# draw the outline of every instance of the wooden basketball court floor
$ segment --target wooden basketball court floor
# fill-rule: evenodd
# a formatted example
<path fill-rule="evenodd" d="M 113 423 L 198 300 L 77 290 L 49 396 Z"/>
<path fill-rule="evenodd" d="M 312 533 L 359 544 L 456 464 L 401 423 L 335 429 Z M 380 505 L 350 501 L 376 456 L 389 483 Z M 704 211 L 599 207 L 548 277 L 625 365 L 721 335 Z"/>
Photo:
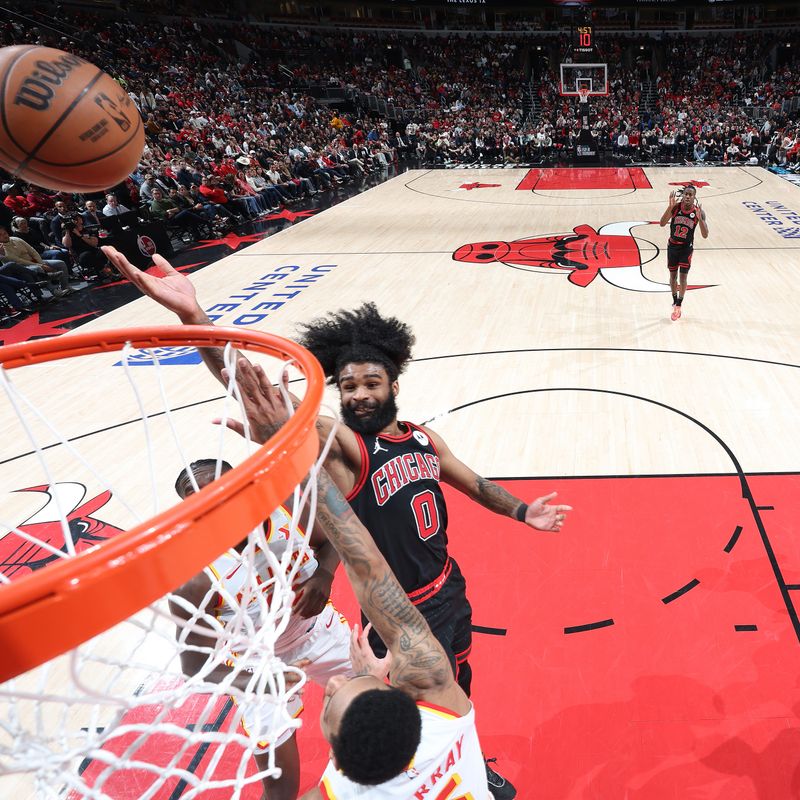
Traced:
<path fill-rule="evenodd" d="M 368 301 L 410 323 L 417 337 L 414 361 L 400 380 L 400 418 L 429 423 L 467 464 L 528 500 L 552 490 L 575 509 L 559 534 L 540 533 L 500 518 L 449 491 L 451 549 L 465 572 L 474 613 L 474 697 L 483 747 L 526 800 L 712 800 L 782 800 L 800 796 L 800 522 L 800 430 L 795 409 L 800 392 L 800 190 L 762 168 L 674 168 L 574 170 L 411 171 L 236 253 L 192 276 L 202 305 L 224 325 L 249 325 L 291 337 L 297 322 Z M 146 514 L 152 502 L 140 448 L 122 423 L 135 416 L 124 376 L 112 356 L 35 367 L 35 376 L 19 382 L 69 436 L 81 440 L 115 487 L 124 487 Z M 673 187 L 694 180 L 711 235 L 697 240 L 683 319 L 672 323 L 666 264 L 666 229 L 656 225 Z M 221 390 L 189 353 L 163 354 L 178 422 L 193 438 L 191 458 L 214 452 L 219 434 L 209 423 Z M 2 523 L 23 524 L 45 504 L 44 478 L 17 425 L 5 412 L 0 425 Z M 300 736 L 304 790 L 321 774 L 328 753 L 317 727 L 320 691 L 311 686 Z M 170 315 L 144 297 L 82 328 L 171 323 Z M 85 487 L 84 504 L 106 488 L 69 459 L 55 457 L 56 481 Z M 130 520 L 113 495 L 88 516 L 123 528 Z M 166 504 L 179 463 L 173 454 L 156 463 L 158 481 Z M 146 408 L 158 399 L 147 356 L 141 358 Z M 335 599 L 353 621 L 357 618 L 352 598 L 339 575 Z M 25 797 L 24 780 L 0 778 L 0 797 Z M 136 788 L 121 786 L 118 797 L 136 797 Z"/>

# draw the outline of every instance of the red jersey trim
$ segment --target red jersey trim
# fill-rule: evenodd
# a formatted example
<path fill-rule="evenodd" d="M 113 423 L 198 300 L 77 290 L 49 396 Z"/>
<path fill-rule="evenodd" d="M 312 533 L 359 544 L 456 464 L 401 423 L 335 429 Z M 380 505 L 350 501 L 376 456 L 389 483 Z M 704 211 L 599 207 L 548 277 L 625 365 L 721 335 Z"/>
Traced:
<path fill-rule="evenodd" d="M 460 719 L 462 715 L 459 714 L 450 709 L 445 708 L 440 706 L 423 701 L 417 701 L 417 707 L 432 711 L 440 715 L 444 715 L 453 719 Z"/>
<path fill-rule="evenodd" d="M 407 440 L 411 437 L 416 426 L 411 423 L 403 421 L 399 421 L 398 424 L 407 426 L 408 430 L 406 433 L 396 436 L 385 434 L 379 434 L 378 438 L 393 442 L 402 442 Z"/>
<path fill-rule="evenodd" d="M 441 574 L 433 581 L 426 585 L 412 592 L 407 595 L 412 604 L 416 606 L 425 601 L 430 599 L 436 595 L 445 584 L 452 570 L 452 562 L 449 556 Z"/>
<path fill-rule="evenodd" d="M 369 457 L 365 443 L 361 435 L 354 432 L 358 445 L 361 458 L 361 463 L 359 477 L 353 489 L 347 494 L 345 498 L 348 502 L 354 498 L 363 488 L 366 482 L 369 468 Z"/>
<path fill-rule="evenodd" d="M 455 654 L 456 662 L 457 664 L 461 664 L 467 661 L 471 652 L 472 647 L 471 645 L 460 653 Z"/>

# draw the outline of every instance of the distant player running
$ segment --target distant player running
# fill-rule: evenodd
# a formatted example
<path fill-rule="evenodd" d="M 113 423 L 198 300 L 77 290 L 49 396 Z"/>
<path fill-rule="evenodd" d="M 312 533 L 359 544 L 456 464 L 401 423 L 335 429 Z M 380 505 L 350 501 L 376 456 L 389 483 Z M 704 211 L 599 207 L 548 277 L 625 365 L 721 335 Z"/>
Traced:
<path fill-rule="evenodd" d="M 295 579 L 296 600 L 288 624 L 275 643 L 275 653 L 285 663 L 301 666 L 310 679 L 324 687 L 331 677 L 340 676 L 342 680 L 353 674 L 350 659 L 350 633 L 347 621 L 328 600 L 333 574 L 338 564 L 338 557 L 332 545 L 323 534 L 313 530 L 311 538 L 312 550 L 307 551 Z M 248 585 L 248 561 L 252 557 L 262 590 L 272 593 L 269 562 L 255 542 L 245 539 L 173 593 L 195 608 L 212 615 L 224 625 L 239 613 L 239 607 L 225 599 L 241 597 Z M 249 736 L 255 730 L 280 730 L 274 741 L 259 741 L 254 755 L 260 771 L 269 769 L 268 751 L 275 747 L 275 762 L 282 772 L 280 778 L 264 778 L 265 797 L 269 800 L 296 800 L 299 791 L 300 765 L 295 731 L 286 724 L 302 712 L 302 697 L 296 694 L 291 698 L 284 712 L 279 705 L 261 704 L 258 709 L 243 707 L 242 723 Z M 266 545 L 279 561 L 288 547 L 298 552 L 302 550 L 304 532 L 291 524 L 292 515 L 285 506 L 279 506 L 264 524 Z M 215 644 L 214 637 L 192 632 L 186 638 L 181 658 L 183 672 L 189 677 L 202 670 Z M 189 466 L 200 490 L 215 478 L 217 461 L 205 458 Z M 235 664 L 240 671 L 234 682 L 248 680 L 261 664 L 261 656 L 253 656 L 245 663 Z M 192 482 L 185 468 L 178 477 L 174 487 L 183 500 L 195 492 Z M 211 681 L 222 681 L 234 668 L 234 663 L 218 667 L 205 678 Z M 255 597 L 244 609 L 256 625 L 260 622 L 261 605 Z M 172 613 L 180 619 L 189 620 L 187 608 L 173 600 L 170 605 Z M 221 474 L 233 468 L 226 462 L 221 462 Z"/>
<path fill-rule="evenodd" d="M 660 219 L 660 225 L 664 228 L 669 222 L 670 230 L 667 252 L 670 277 L 670 286 L 673 298 L 673 307 L 671 319 L 676 322 L 681 316 L 681 308 L 687 287 L 688 274 L 691 264 L 695 228 L 699 225 L 702 238 L 708 238 L 708 229 L 705 212 L 696 200 L 696 187 L 689 185 L 684 188 L 681 195 L 677 190 L 670 193 L 669 205 Z M 680 271 L 680 287 L 678 283 L 678 275 Z"/>

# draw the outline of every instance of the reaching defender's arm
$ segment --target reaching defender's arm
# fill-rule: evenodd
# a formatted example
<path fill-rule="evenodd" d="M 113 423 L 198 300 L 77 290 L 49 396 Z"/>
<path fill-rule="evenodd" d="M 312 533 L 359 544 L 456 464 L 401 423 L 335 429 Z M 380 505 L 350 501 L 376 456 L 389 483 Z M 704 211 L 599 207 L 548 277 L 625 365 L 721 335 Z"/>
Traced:
<path fill-rule="evenodd" d="M 316 521 L 338 553 L 362 609 L 392 654 L 392 683 L 414 696 L 445 695 L 455 711 L 466 713 L 470 703 L 455 682 L 449 660 L 420 613 L 410 602 L 370 535 L 357 518 L 339 490 L 325 470 L 318 471 L 318 504 Z M 260 367 L 254 367 L 243 359 L 237 367 L 237 380 L 240 385 L 244 407 L 253 430 L 265 435 L 273 434 L 286 420 L 286 409 L 281 398 Z"/>
<path fill-rule="evenodd" d="M 419 697 L 431 690 L 442 689 L 454 681 L 451 667 L 443 650 L 420 613 L 410 602 L 370 535 L 357 518 L 337 487 L 323 470 L 318 475 L 319 501 L 316 520 L 339 554 L 360 606 L 392 654 L 392 683 Z"/>
<path fill-rule="evenodd" d="M 426 432 L 433 441 L 439 454 L 441 478 L 483 506 L 496 513 L 511 517 L 539 530 L 556 531 L 560 529 L 571 507 L 567 505 L 548 505 L 556 496 L 555 492 L 539 498 L 528 504 L 516 497 L 496 483 L 479 475 L 454 456 L 447 445 L 439 435 L 426 428 Z"/>

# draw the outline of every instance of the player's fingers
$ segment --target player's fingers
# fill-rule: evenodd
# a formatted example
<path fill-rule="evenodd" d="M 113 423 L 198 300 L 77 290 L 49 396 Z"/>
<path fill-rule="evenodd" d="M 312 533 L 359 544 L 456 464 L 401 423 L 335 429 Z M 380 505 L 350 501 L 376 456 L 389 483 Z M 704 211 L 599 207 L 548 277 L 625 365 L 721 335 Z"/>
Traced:
<path fill-rule="evenodd" d="M 236 379 L 242 392 L 251 400 L 255 400 L 258 390 L 258 382 L 251 364 L 247 359 L 242 357 L 238 359 L 236 366 Z"/>
<path fill-rule="evenodd" d="M 224 423 L 226 427 L 244 437 L 244 425 L 239 421 L 231 419 L 226 419 Z M 219 425 L 223 425 L 223 419 L 217 418 L 212 420 L 212 424 Z"/>
<path fill-rule="evenodd" d="M 153 263 L 167 275 L 179 275 L 179 274 L 166 259 L 157 253 L 153 255 Z"/>
<path fill-rule="evenodd" d="M 226 367 L 222 369 L 220 374 L 225 386 L 229 387 L 232 381 L 232 371 Z M 238 369 L 236 371 L 236 383 L 240 390 L 240 394 L 245 391 L 242 385 L 241 375 Z"/>
<path fill-rule="evenodd" d="M 267 381 L 262 368 L 258 365 L 247 362 L 249 366 L 247 368 L 247 373 L 249 377 L 249 386 L 252 393 L 260 394 L 262 398 L 272 399 L 272 385 Z M 240 363 L 245 360 L 240 358 Z"/>
<path fill-rule="evenodd" d="M 557 496 L 557 492 L 554 491 L 547 495 L 537 498 L 534 503 L 546 504 Z"/>
<path fill-rule="evenodd" d="M 363 631 L 363 639 L 366 641 L 372 628 L 372 624 L 370 621 L 365 627 Z"/>
<path fill-rule="evenodd" d="M 559 505 L 555 508 L 557 512 L 567 512 L 572 510 L 572 507 L 568 505 Z"/>
<path fill-rule="evenodd" d="M 112 264 L 136 285 L 140 285 L 140 278 L 141 272 L 129 263 L 122 253 L 111 246 L 102 246 L 101 249 Z"/>

